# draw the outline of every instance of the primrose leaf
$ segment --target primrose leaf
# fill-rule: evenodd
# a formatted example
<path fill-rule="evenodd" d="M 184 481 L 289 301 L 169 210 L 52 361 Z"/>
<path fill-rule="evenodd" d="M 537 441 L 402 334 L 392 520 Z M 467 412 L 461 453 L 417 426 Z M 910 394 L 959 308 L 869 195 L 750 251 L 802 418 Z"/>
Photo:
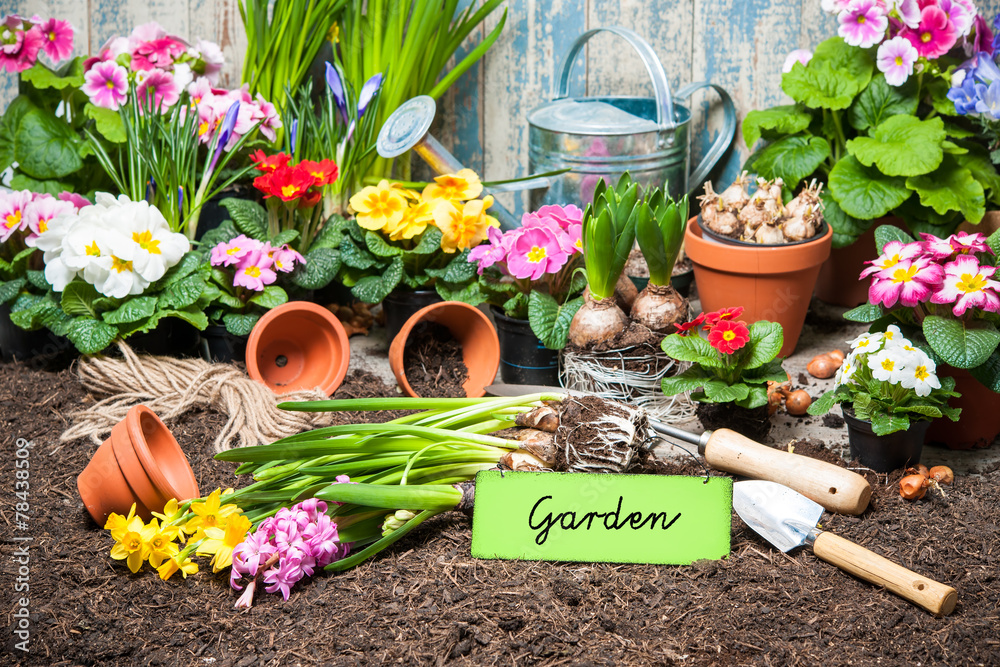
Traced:
<path fill-rule="evenodd" d="M 789 72 L 782 75 L 782 90 L 795 100 L 812 108 L 823 108 L 836 110 L 848 108 L 856 95 L 869 84 L 874 68 L 873 51 L 849 46 L 838 36 L 823 41 L 816 49 L 813 58 L 806 67 L 797 62 Z"/>
<path fill-rule="evenodd" d="M 844 313 L 843 317 L 847 320 L 862 323 L 871 323 L 881 319 L 883 315 L 881 306 L 874 304 L 864 304 L 848 311 Z"/>
<path fill-rule="evenodd" d="M 754 154 L 752 165 L 759 175 L 770 180 L 779 177 L 783 179 L 787 187 L 790 191 L 803 179 L 813 174 L 826 159 L 830 157 L 831 151 L 829 144 L 825 138 L 799 134 L 783 138 L 768 145 Z"/>
<path fill-rule="evenodd" d="M 104 349 L 113 342 L 119 333 L 117 328 L 102 321 L 86 317 L 82 317 L 74 320 L 67 328 L 66 335 L 82 354 L 95 354 Z"/>
<path fill-rule="evenodd" d="M 875 165 L 886 176 L 919 176 L 933 171 L 941 165 L 944 154 L 942 145 L 946 138 L 942 120 L 938 117 L 922 120 L 910 115 L 898 115 L 890 117 L 874 129 L 870 137 L 861 136 L 847 142 L 847 151 L 867 167 Z"/>
<path fill-rule="evenodd" d="M 68 87 L 79 88 L 84 85 L 83 56 L 78 56 L 59 69 L 60 73 L 55 72 L 40 61 L 36 62 L 34 66 L 20 74 L 22 80 L 31 83 L 34 87 L 40 89 L 51 88 L 62 90 Z"/>
<path fill-rule="evenodd" d="M 264 207 L 254 201 L 238 198 L 228 197 L 220 201 L 220 205 L 226 209 L 236 228 L 242 233 L 251 238 L 262 241 L 267 239 L 267 213 Z"/>
<path fill-rule="evenodd" d="M 807 129 L 812 119 L 810 114 L 797 105 L 780 105 L 764 110 L 755 110 L 749 111 L 743 121 L 742 132 L 746 146 L 750 149 L 763 137 L 770 139 L 785 135 L 795 134 Z"/>
<path fill-rule="evenodd" d="M 704 386 L 707 381 L 713 378 L 702 366 L 694 365 L 678 375 L 663 378 L 661 381 L 661 387 L 664 394 L 669 396 L 684 392 L 694 391 Z"/>
<path fill-rule="evenodd" d="M 876 247 L 879 254 L 883 252 L 885 245 L 892 241 L 898 241 L 904 244 L 912 243 L 916 240 L 904 230 L 894 225 L 881 225 L 875 229 L 875 237 Z"/>
<path fill-rule="evenodd" d="M 154 296 L 142 296 L 129 299 L 115 310 L 102 313 L 103 320 L 109 324 L 122 324 L 136 322 L 150 316 L 155 312 L 158 298 Z"/>
<path fill-rule="evenodd" d="M 84 108 L 84 115 L 95 121 L 96 130 L 107 140 L 112 143 L 120 144 L 126 142 L 127 136 L 122 119 L 118 111 L 100 107 L 88 102 Z"/>
<path fill-rule="evenodd" d="M 395 257 L 390 265 L 383 271 L 382 275 L 367 276 L 359 280 L 352 289 L 352 294 L 358 299 L 367 303 L 380 303 L 399 284 L 403 277 L 403 265 L 401 257 Z"/>
<path fill-rule="evenodd" d="M 327 247 L 319 247 L 313 246 L 305 255 L 306 261 L 304 265 L 298 265 L 292 275 L 292 281 L 297 285 L 305 289 L 320 289 L 326 286 L 335 278 L 341 267 L 341 254 L 339 250 Z"/>
<path fill-rule="evenodd" d="M 978 366 L 970 370 L 971 374 L 985 386 L 995 392 L 1000 393 L 1000 351 L 994 351 L 986 361 Z"/>
<path fill-rule="evenodd" d="M 971 327 L 958 320 L 928 314 L 923 323 L 923 333 L 931 348 L 949 365 L 957 368 L 972 369 L 987 361 L 1000 344 L 1000 333 L 992 324 L 986 323 L 981 327 Z"/>
<path fill-rule="evenodd" d="M 223 316 L 223 324 L 225 325 L 227 332 L 235 336 L 248 336 L 256 323 L 259 319 L 261 315 L 254 313 L 243 314 L 237 313 L 229 313 Z"/>
<path fill-rule="evenodd" d="M 207 286 L 205 281 L 198 274 L 192 274 L 165 287 L 159 298 L 159 307 L 179 309 L 184 308 L 196 302 Z"/>
<path fill-rule="evenodd" d="M 81 280 L 75 280 L 68 284 L 62 292 L 61 305 L 63 311 L 72 316 L 85 316 L 96 317 L 97 314 L 93 304 L 101 296 L 92 285 Z"/>
<path fill-rule="evenodd" d="M 45 109 L 35 108 L 26 113 L 22 118 L 16 133 L 15 156 L 22 170 L 36 179 L 62 178 L 79 170 L 83 164 L 79 151 L 80 139 L 65 121 Z"/>
<path fill-rule="evenodd" d="M 271 309 L 281 305 L 288 301 L 287 293 L 281 287 L 274 285 L 269 285 L 261 292 L 256 294 L 248 300 L 251 302 L 265 309 Z"/>
<path fill-rule="evenodd" d="M 929 174 L 907 178 L 906 187 L 916 191 L 922 205 L 932 208 L 937 214 L 944 214 L 950 211 L 960 211 L 970 223 L 978 223 L 985 215 L 985 195 L 983 187 L 973 176 L 971 170 L 960 166 L 954 157 L 946 156 L 938 169 Z"/>
<path fill-rule="evenodd" d="M 750 393 L 750 388 L 748 385 L 741 383 L 730 385 L 719 379 L 713 378 L 706 381 L 703 386 L 704 391 L 708 399 L 712 402 L 720 403 L 740 401 L 747 398 Z"/>
<path fill-rule="evenodd" d="M 569 332 L 570 323 L 577 312 L 583 304 L 583 297 L 578 297 L 560 305 L 555 300 L 552 296 L 533 289 L 529 297 L 528 317 L 532 330 L 542 343 L 549 349 L 557 350 L 565 347 Z"/>
<path fill-rule="evenodd" d="M 4 282 L 0 282 L 0 304 L 4 304 L 16 298 L 19 294 L 22 287 L 27 283 L 27 279 L 24 277 L 20 277 Z"/>
<path fill-rule="evenodd" d="M 904 178 L 887 176 L 873 168 L 866 167 L 852 156 L 848 155 L 839 160 L 830 173 L 828 183 L 833 198 L 848 215 L 861 220 L 869 220 L 884 216 L 907 200 L 912 195 Z"/>
<path fill-rule="evenodd" d="M 707 340 L 697 335 L 682 336 L 678 334 L 672 334 L 665 337 L 661 344 L 661 348 L 669 357 L 683 361 L 687 361 L 711 368 L 721 368 L 724 364 L 720 361 L 718 353 Z"/>
<path fill-rule="evenodd" d="M 848 114 L 848 121 L 852 127 L 859 131 L 878 126 L 889 117 L 897 115 L 912 115 L 916 113 L 919 101 L 916 94 L 916 78 L 912 77 L 901 86 L 890 86 L 881 72 L 874 76 L 869 84 L 858 96 L 850 108 Z"/>
<path fill-rule="evenodd" d="M 904 414 L 896 414 L 880 412 L 874 412 L 871 417 L 872 430 L 877 435 L 887 435 L 899 431 L 907 430 L 910 425 L 910 419 Z"/>
<path fill-rule="evenodd" d="M 760 367 L 775 359 L 783 344 L 783 329 L 779 323 L 761 320 L 750 325 L 750 340 L 747 345 L 748 349 L 748 355 L 743 367 L 748 370 Z"/>

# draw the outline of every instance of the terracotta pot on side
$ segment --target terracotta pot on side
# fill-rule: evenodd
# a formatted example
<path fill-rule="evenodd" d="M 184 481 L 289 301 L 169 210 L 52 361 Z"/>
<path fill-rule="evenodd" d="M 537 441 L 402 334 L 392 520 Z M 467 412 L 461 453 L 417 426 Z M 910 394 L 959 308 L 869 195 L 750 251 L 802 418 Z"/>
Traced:
<path fill-rule="evenodd" d="M 816 284 L 815 293 L 819 300 L 832 305 L 851 308 L 867 303 L 870 280 L 858 280 L 859 276 L 866 266 L 865 262 L 873 260 L 878 256 L 875 239 L 875 230 L 879 225 L 889 224 L 905 229 L 903 222 L 897 217 L 884 217 L 874 221 L 871 227 L 852 244 L 842 248 L 832 248 L 828 259 L 822 264 Z"/>
<path fill-rule="evenodd" d="M 198 497 L 199 491 L 193 472 L 182 450 L 169 430 L 151 409 L 141 404 L 130 409 L 125 418 L 114 427 L 110 436 L 100 447 L 77 480 L 78 490 L 88 511 L 97 524 L 103 527 L 109 514 L 113 512 L 126 516 L 134 502 L 137 515 L 148 521 L 151 517 L 150 510 L 160 511 L 172 497 L 182 501 Z"/>
<path fill-rule="evenodd" d="M 273 309 L 264 315 L 252 329 L 246 348 L 246 361 L 248 373 L 253 379 L 266 385 L 278 394 L 299 390 L 317 388 L 331 396 L 346 376 L 350 358 L 350 349 L 347 335 L 341 323 L 329 310 L 312 302 L 292 301 Z"/>
<path fill-rule="evenodd" d="M 788 356 L 794 349 L 800 335 L 820 266 L 829 257 L 832 239 L 832 229 L 813 242 L 781 247 L 756 247 L 744 245 L 724 245 L 704 238 L 695 218 L 690 218 L 685 234 L 685 249 L 693 264 L 703 311 L 709 312 L 732 306 L 741 306 L 746 310 L 741 318 L 749 322 L 768 320 L 780 323 L 784 331 L 784 343 L 778 356 Z"/>
<path fill-rule="evenodd" d="M 955 422 L 945 418 L 940 418 L 933 421 L 926 437 L 926 443 L 942 443 L 950 449 L 963 450 L 989 447 L 1000 433 L 1000 396 L 979 382 L 969 371 L 942 365 L 937 368 L 938 375 L 949 375 L 955 379 L 955 391 L 960 393 L 961 397 L 949 401 L 950 406 L 962 409 L 959 421 Z"/>
<path fill-rule="evenodd" d="M 406 342 L 416 325 L 422 322 L 437 323 L 447 328 L 462 347 L 463 360 L 468 369 L 469 377 L 463 385 L 467 398 L 485 396 L 485 387 L 495 380 L 500 361 L 500 347 L 496 331 L 486 315 L 474 307 L 462 302 L 448 301 L 429 305 L 416 312 L 405 322 L 397 336 L 392 340 L 389 351 L 390 365 L 400 387 L 408 396 L 418 397 L 404 375 L 404 352 Z"/>

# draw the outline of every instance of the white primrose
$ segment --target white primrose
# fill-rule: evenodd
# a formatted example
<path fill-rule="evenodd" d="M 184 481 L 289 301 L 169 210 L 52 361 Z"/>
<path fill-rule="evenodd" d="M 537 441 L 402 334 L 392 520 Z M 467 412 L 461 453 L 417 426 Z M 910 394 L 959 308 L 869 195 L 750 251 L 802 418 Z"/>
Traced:
<path fill-rule="evenodd" d="M 869 353 L 867 359 L 868 368 L 872 371 L 872 376 L 879 381 L 886 381 L 892 384 L 897 384 L 905 377 L 904 360 L 897 350 L 889 349 L 884 349 L 874 354 Z"/>
<path fill-rule="evenodd" d="M 901 383 L 904 388 L 913 389 L 918 396 L 925 397 L 929 395 L 933 389 L 938 389 L 942 386 L 936 374 L 936 364 L 930 357 L 918 349 L 914 357 L 915 361 L 905 366 Z"/>

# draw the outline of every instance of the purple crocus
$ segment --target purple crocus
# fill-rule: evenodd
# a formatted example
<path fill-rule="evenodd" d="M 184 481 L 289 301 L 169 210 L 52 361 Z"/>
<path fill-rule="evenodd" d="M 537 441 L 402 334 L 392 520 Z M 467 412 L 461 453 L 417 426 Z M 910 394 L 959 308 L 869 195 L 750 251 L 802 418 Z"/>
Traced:
<path fill-rule="evenodd" d="M 294 119 L 291 124 L 290 145 L 290 152 L 294 154 L 296 149 L 297 138 L 298 130 L 298 119 Z"/>
<path fill-rule="evenodd" d="M 378 73 L 369 78 L 364 84 L 359 95 L 358 104 L 358 117 L 360 119 L 364 115 L 365 111 L 376 93 L 380 88 L 383 81 L 383 77 L 382 73 Z"/>
<path fill-rule="evenodd" d="M 347 122 L 347 111 L 345 93 L 343 83 L 337 70 L 330 62 L 326 62 L 326 81 L 328 90 L 333 96 L 338 110 L 343 120 Z"/>
<path fill-rule="evenodd" d="M 228 109 L 223 121 L 220 126 L 213 157 L 209 167 L 209 173 L 214 172 L 217 162 L 222 151 L 229 141 L 239 116 L 240 102 L 236 100 Z"/>

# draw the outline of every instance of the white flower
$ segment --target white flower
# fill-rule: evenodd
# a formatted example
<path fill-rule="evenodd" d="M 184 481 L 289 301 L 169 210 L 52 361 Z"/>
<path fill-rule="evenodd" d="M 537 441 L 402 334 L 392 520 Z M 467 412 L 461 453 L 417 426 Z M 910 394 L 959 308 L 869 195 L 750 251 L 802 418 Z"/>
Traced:
<path fill-rule="evenodd" d="M 882 335 L 885 342 L 885 348 L 899 348 L 903 344 L 909 344 L 909 342 L 902 334 L 898 326 L 896 325 L 889 325 L 886 330 Z"/>
<path fill-rule="evenodd" d="M 859 353 L 870 353 L 878 351 L 882 345 L 884 338 L 882 333 L 875 333 L 873 334 L 862 334 L 849 342 L 853 350 Z"/>
<path fill-rule="evenodd" d="M 149 283 L 159 280 L 171 266 L 177 264 L 190 247 L 189 241 L 183 234 L 171 232 L 168 224 L 160 211 L 145 201 L 133 202 L 129 201 L 125 204 L 120 204 L 119 209 L 123 214 L 118 218 L 123 234 L 127 236 L 135 247 L 131 253 L 134 271 Z"/>
<path fill-rule="evenodd" d="M 181 90 L 186 89 L 191 82 L 195 79 L 190 65 L 186 63 L 175 63 L 173 69 L 174 81 Z"/>
<path fill-rule="evenodd" d="M 121 235 L 116 234 L 111 237 L 110 253 L 105 257 L 101 258 L 102 262 L 106 262 L 107 269 L 98 277 L 91 279 L 84 272 L 84 279 L 93 284 L 98 291 L 107 296 L 118 298 L 123 298 L 129 295 L 139 295 L 151 284 L 134 270 L 134 264 L 138 249 L 138 245 L 130 239 Z"/>
<path fill-rule="evenodd" d="M 940 388 L 941 384 L 936 374 L 936 365 L 932 359 L 921 351 L 917 350 L 918 355 L 914 355 L 915 362 L 905 366 L 901 384 L 904 388 L 914 389 L 917 395 L 923 397 L 928 396 L 932 390 Z"/>
<path fill-rule="evenodd" d="M 887 381 L 892 384 L 898 384 L 905 376 L 905 370 L 904 361 L 896 350 L 890 349 L 885 349 L 873 354 L 869 354 L 867 360 L 868 367 L 872 372 L 874 378 L 881 381 Z"/>
<path fill-rule="evenodd" d="M 856 371 L 856 367 L 857 359 L 856 354 L 852 353 L 846 357 L 837 372 L 835 378 L 835 384 L 838 386 L 845 384 L 852 378 Z"/>

